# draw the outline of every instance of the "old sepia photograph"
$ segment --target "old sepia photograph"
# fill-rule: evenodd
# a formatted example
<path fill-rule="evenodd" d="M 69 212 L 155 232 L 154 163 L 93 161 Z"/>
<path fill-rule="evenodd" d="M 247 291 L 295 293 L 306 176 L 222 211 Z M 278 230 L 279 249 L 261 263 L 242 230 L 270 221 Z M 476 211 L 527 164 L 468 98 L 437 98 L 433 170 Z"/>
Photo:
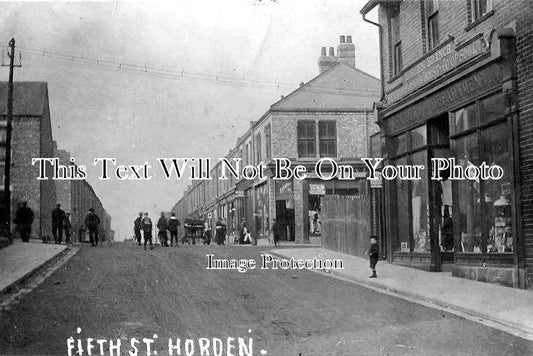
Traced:
<path fill-rule="evenodd" d="M 224 356 L 533 355 L 533 0 L 140 0 L 34 1 L 4 0 L 0 4 L 0 356 Z"/>

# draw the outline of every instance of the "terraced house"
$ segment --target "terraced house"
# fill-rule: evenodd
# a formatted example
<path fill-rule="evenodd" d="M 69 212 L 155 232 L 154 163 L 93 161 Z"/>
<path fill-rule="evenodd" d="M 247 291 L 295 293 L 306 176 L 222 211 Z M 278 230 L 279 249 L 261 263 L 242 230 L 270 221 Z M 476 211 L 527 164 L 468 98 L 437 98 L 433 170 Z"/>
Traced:
<path fill-rule="evenodd" d="M 489 0 L 463 0 L 459 1 L 419 0 L 392 1 L 370 0 L 361 11 L 364 19 L 378 27 L 380 36 L 382 79 L 382 96 L 375 108 L 386 164 L 420 164 L 430 167 L 431 158 L 454 158 L 458 169 L 483 164 L 500 166 L 504 173 L 502 179 L 431 180 L 431 168 L 426 170 L 420 181 L 388 181 L 384 187 L 387 254 L 389 261 L 434 271 L 451 270 L 454 276 L 524 288 L 533 288 L 533 29 L 533 3 L 529 1 Z M 378 22 L 368 20 L 376 15 L 376 7 Z"/>
<path fill-rule="evenodd" d="M 241 166 L 250 164 L 256 166 L 262 162 L 266 168 L 264 179 L 238 179 L 231 177 L 227 180 L 218 179 L 222 173 L 221 163 L 213 168 L 211 181 L 198 181 L 191 185 L 173 209 L 181 219 L 186 217 L 215 218 L 219 216 L 226 218 L 230 234 L 244 219 L 261 244 L 269 236 L 274 217 L 284 227 L 281 239 L 307 244 L 314 239 L 320 239 L 320 223 L 321 197 L 325 195 L 355 195 L 365 192 L 367 185 L 365 168 L 360 159 L 368 155 L 369 137 L 379 130 L 374 123 L 372 109 L 374 102 L 379 99 L 379 80 L 355 67 L 355 47 L 350 36 L 341 36 L 336 55 L 333 47 L 323 48 L 319 60 L 319 75 L 270 106 L 264 115 L 250 123 L 250 127 L 237 141 L 226 157 L 231 161 L 235 158 L 242 159 Z M 313 168 L 320 158 L 330 158 L 354 169 L 355 179 L 341 180 L 336 177 L 330 180 L 320 180 Z M 292 165 L 304 165 L 307 169 L 307 180 L 294 179 L 274 180 L 275 158 L 288 158 Z"/>

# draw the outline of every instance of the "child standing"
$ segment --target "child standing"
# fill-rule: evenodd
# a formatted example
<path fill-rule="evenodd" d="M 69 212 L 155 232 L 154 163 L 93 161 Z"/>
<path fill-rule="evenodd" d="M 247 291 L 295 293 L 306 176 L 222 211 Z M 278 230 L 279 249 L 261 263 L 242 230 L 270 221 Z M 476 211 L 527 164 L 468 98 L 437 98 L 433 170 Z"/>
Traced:
<path fill-rule="evenodd" d="M 377 243 L 377 237 L 373 235 L 370 238 L 370 243 L 371 243 L 368 253 L 367 251 L 367 255 L 369 255 L 370 261 L 370 267 L 372 270 L 372 275 L 368 277 L 371 278 L 377 278 L 376 269 L 375 270 L 379 257 L 379 247 Z"/>

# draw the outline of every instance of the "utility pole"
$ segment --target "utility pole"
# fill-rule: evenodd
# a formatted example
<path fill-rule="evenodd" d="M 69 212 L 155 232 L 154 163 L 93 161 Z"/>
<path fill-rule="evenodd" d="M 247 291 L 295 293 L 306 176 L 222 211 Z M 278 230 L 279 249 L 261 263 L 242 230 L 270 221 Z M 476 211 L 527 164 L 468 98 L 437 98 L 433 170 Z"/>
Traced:
<path fill-rule="evenodd" d="M 9 43 L 10 53 L 8 53 L 9 61 L 9 71 L 8 92 L 7 113 L 6 132 L 5 155 L 5 165 L 4 188 L 4 206 L 6 210 L 4 226 L 8 235 L 10 242 L 12 242 L 11 229 L 11 203 L 10 178 L 11 154 L 12 144 L 11 140 L 12 132 L 13 110 L 13 75 L 14 67 L 21 67 L 21 65 L 14 65 L 15 51 L 15 40 L 13 37 Z M 2 62 L 2 66 L 6 66 Z"/>

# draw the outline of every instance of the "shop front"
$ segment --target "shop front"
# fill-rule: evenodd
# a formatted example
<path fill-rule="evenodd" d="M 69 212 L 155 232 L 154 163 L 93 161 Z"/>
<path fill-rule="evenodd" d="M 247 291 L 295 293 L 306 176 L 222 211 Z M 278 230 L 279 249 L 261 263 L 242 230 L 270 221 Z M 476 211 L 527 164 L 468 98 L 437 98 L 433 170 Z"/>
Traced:
<path fill-rule="evenodd" d="M 514 61 L 514 38 L 494 35 L 489 50 L 441 77 L 421 92 L 379 111 L 379 119 L 385 142 L 385 163 L 396 166 L 424 165 L 420 179 L 384 181 L 384 195 L 386 211 L 386 227 L 388 258 L 391 262 L 435 271 L 450 270 L 456 276 L 517 287 L 519 283 L 520 257 L 517 248 L 522 242 L 517 230 L 518 206 L 516 187 L 519 187 L 517 141 L 518 113 Z M 484 165 L 502 174 L 499 178 L 476 175 Z"/>

